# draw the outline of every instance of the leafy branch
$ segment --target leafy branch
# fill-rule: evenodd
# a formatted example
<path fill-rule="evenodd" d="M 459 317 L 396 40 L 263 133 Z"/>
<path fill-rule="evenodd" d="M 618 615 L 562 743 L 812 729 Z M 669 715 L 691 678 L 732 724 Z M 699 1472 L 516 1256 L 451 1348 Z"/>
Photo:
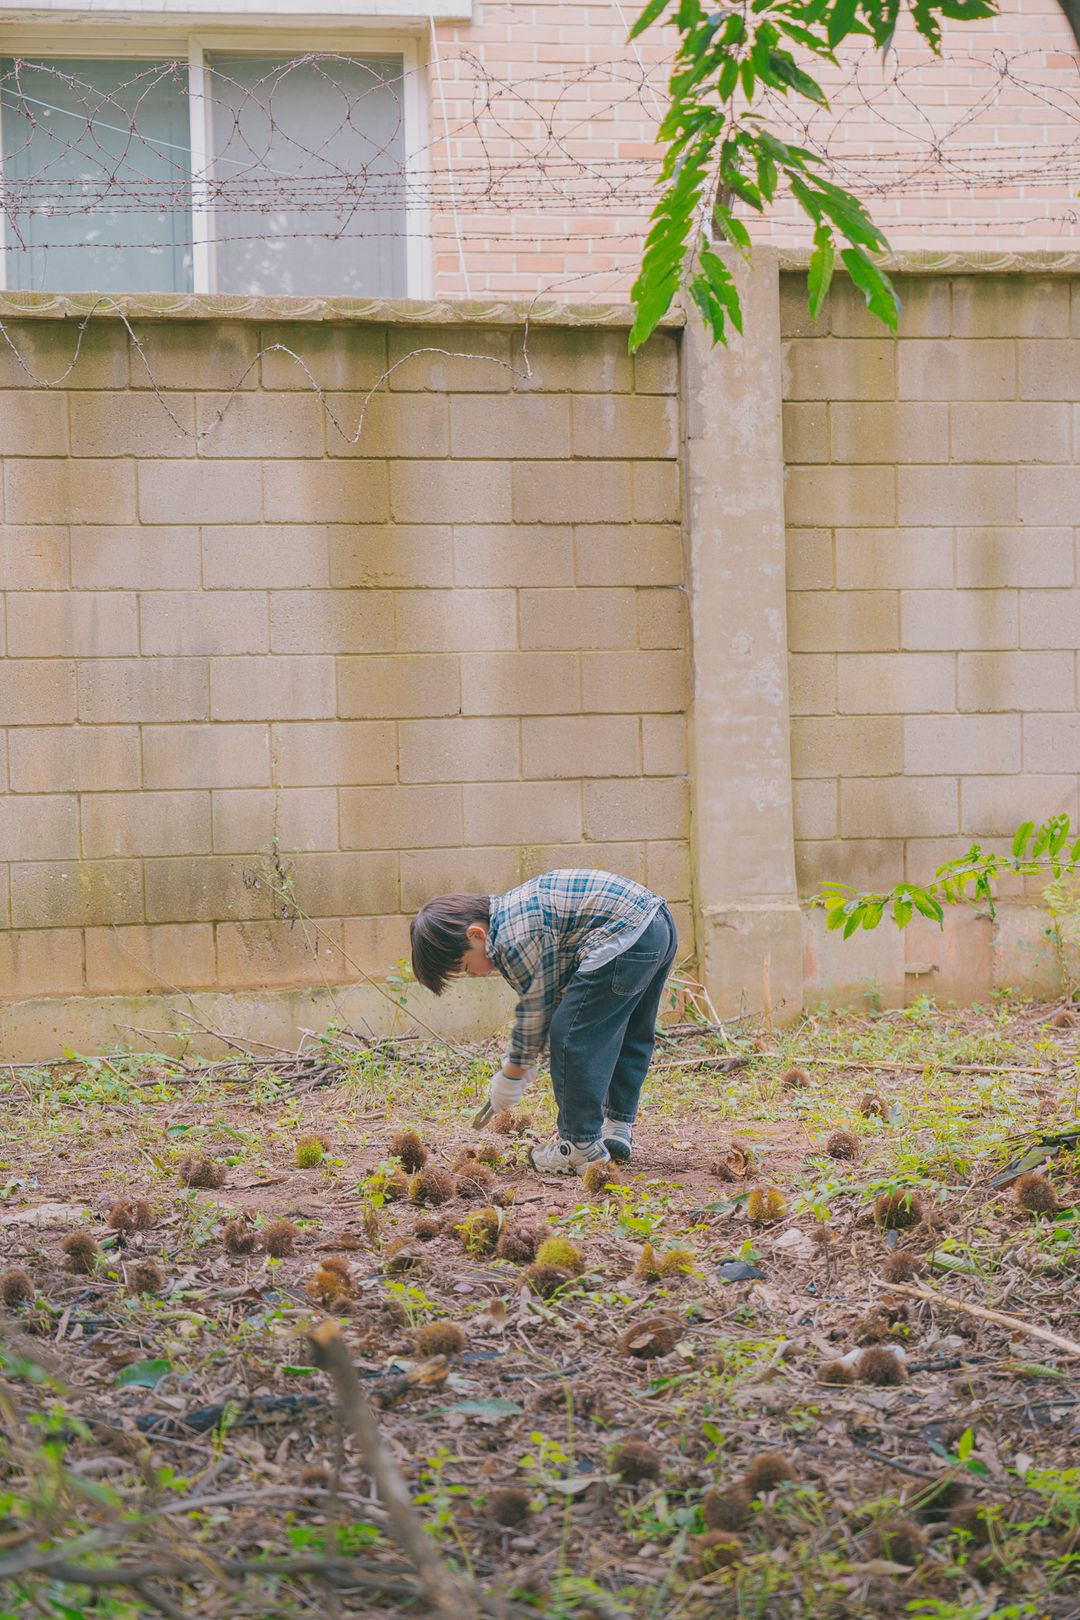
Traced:
<path fill-rule="evenodd" d="M 666 150 L 659 182 L 665 188 L 653 211 L 639 274 L 631 291 L 636 313 L 629 341 L 632 352 L 647 340 L 685 283 L 714 341 L 727 342 L 729 325 L 742 332 L 740 301 L 733 273 L 718 251 L 724 244 L 749 257 L 751 242 L 746 226 L 732 211 L 738 202 L 762 215 L 785 190 L 812 224 L 814 245 L 808 274 L 809 310 L 816 320 L 830 286 L 838 256 L 872 313 L 894 330 L 901 308 L 894 286 L 869 255 L 886 251 L 889 245 L 858 197 L 822 177 L 819 156 L 770 132 L 756 108 L 763 93 L 792 94 L 821 107 L 828 107 L 823 88 L 792 53 L 836 65 L 836 49 L 851 35 L 869 36 L 884 53 L 893 41 L 901 0 L 747 0 L 709 10 L 702 0 L 650 0 L 631 29 L 631 40 L 663 18 L 678 30 L 680 39 L 669 81 L 670 105 L 657 133 Z M 942 19 L 974 20 L 996 14 L 996 0 L 911 0 L 908 10 L 917 32 L 936 54 L 940 51 Z"/>
<path fill-rule="evenodd" d="M 825 882 L 810 904 L 825 909 L 828 930 L 842 930 L 845 940 L 859 930 L 874 930 L 887 914 L 902 931 L 917 913 L 943 926 L 945 905 L 985 905 L 991 916 L 995 915 L 995 885 L 1004 877 L 1040 877 L 1056 884 L 1080 871 L 1080 838 L 1073 835 L 1069 816 L 1061 813 L 1036 826 L 1034 821 L 1024 822 L 1015 833 L 1009 854 L 997 854 L 974 844 L 966 854 L 938 866 L 933 881 L 926 885 L 904 882 L 885 892 L 858 892 L 845 884 Z"/>

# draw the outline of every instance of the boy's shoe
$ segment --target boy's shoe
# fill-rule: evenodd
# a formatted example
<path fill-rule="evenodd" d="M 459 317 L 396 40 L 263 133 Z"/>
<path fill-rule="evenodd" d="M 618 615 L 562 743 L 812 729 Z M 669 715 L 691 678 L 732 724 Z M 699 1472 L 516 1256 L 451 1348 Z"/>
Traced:
<path fill-rule="evenodd" d="M 611 1120 L 605 1117 L 602 1132 L 602 1141 L 610 1159 L 618 1163 L 624 1163 L 631 1159 L 633 1128 L 630 1122 Z"/>
<path fill-rule="evenodd" d="M 557 1136 L 550 1141 L 530 1150 L 530 1161 L 534 1169 L 543 1173 L 566 1174 L 580 1173 L 590 1162 L 607 1162 L 609 1156 L 602 1141 L 598 1141 L 581 1146 Z"/>

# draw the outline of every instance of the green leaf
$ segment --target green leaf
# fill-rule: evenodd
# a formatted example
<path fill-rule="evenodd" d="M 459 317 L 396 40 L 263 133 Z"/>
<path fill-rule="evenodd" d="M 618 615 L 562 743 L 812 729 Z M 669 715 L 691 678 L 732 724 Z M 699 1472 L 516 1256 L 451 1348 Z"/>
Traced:
<path fill-rule="evenodd" d="M 835 260 L 835 252 L 831 232 L 827 226 L 822 225 L 815 231 L 814 238 L 815 248 L 811 258 L 808 277 L 809 309 L 812 320 L 816 322 L 831 283 Z"/>
<path fill-rule="evenodd" d="M 858 0 L 836 0 L 828 14 L 826 22 L 826 35 L 829 46 L 833 49 L 851 32 L 856 19 Z"/>
<path fill-rule="evenodd" d="M 863 293 L 868 309 L 893 331 L 897 329 L 900 311 L 900 301 L 889 278 L 875 266 L 860 249 L 852 247 L 842 251 L 841 257 L 854 283 Z"/>
<path fill-rule="evenodd" d="M 916 909 L 924 916 L 939 923 L 943 923 L 944 914 L 941 904 L 925 891 L 912 886 L 910 892 L 912 901 Z"/>
<path fill-rule="evenodd" d="M 1014 857 L 1021 858 L 1034 832 L 1034 822 L 1029 820 L 1021 824 L 1015 833 L 1012 845 L 1012 853 Z"/>
<path fill-rule="evenodd" d="M 957 1443 L 956 1454 L 958 1461 L 965 1462 L 971 1454 L 974 1448 L 974 1433 L 972 1428 L 968 1427 L 963 1433 Z"/>
<path fill-rule="evenodd" d="M 164 1359 L 154 1359 L 134 1363 L 120 1370 L 116 1375 L 115 1384 L 117 1388 L 130 1387 L 140 1387 L 153 1388 L 173 1370 L 173 1363 Z"/>
<path fill-rule="evenodd" d="M 486 1399 L 460 1401 L 447 1408 L 446 1411 L 475 1416 L 491 1418 L 507 1418 L 522 1415 L 523 1407 L 514 1401 L 499 1396 Z"/>
<path fill-rule="evenodd" d="M 632 41 L 661 16 L 668 6 L 671 0 L 649 0 L 644 9 L 631 28 L 628 38 Z"/>

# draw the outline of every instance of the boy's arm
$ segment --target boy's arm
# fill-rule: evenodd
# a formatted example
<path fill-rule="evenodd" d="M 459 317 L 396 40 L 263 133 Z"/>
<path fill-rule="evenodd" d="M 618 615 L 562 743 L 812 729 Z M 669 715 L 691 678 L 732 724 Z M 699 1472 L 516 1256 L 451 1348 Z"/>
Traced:
<path fill-rule="evenodd" d="M 548 940 L 529 941 L 529 946 L 515 953 L 513 982 L 519 991 L 519 998 L 504 1068 L 508 1074 L 513 1068 L 522 1071 L 534 1066 L 545 1045 L 554 1007 L 553 950 Z"/>

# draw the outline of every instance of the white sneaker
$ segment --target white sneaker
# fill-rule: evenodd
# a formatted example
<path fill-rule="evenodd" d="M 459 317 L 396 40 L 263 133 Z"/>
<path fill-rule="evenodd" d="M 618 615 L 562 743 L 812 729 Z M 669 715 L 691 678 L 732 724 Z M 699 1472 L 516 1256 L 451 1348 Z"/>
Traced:
<path fill-rule="evenodd" d="M 530 1161 L 534 1169 L 548 1174 L 569 1174 L 580 1173 L 590 1162 L 608 1162 L 609 1156 L 602 1142 L 598 1140 L 582 1146 L 556 1136 L 550 1141 L 530 1150 Z"/>
<path fill-rule="evenodd" d="M 633 1130 L 632 1123 L 621 1121 L 612 1121 L 605 1117 L 603 1124 L 602 1137 L 603 1144 L 610 1158 L 617 1163 L 624 1163 L 629 1161 L 632 1151 Z"/>

